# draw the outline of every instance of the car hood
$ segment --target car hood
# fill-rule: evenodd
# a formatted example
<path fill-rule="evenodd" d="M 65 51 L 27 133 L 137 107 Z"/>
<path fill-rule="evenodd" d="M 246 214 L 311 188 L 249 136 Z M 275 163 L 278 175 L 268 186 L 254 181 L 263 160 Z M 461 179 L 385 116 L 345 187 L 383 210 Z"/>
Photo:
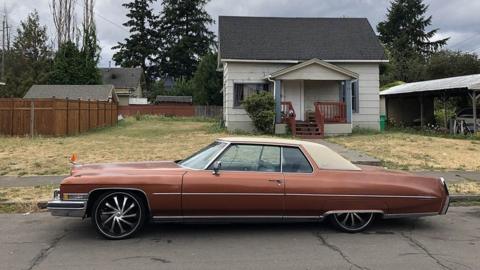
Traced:
<path fill-rule="evenodd" d="M 90 164 L 74 165 L 71 170 L 71 176 L 89 175 L 110 174 L 142 174 L 151 172 L 166 171 L 178 171 L 182 172 L 186 170 L 173 161 L 156 161 L 154 162 L 137 162 L 115 163 L 106 163 Z"/>

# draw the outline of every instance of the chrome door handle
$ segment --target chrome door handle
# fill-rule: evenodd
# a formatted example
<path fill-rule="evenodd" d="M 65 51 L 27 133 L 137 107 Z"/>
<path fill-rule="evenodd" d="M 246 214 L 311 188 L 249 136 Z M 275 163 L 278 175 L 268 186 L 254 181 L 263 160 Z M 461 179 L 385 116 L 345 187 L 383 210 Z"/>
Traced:
<path fill-rule="evenodd" d="M 277 183 L 277 185 L 281 185 L 283 181 L 281 180 L 275 180 L 271 179 L 273 180 L 268 180 L 268 181 L 273 183 Z"/>

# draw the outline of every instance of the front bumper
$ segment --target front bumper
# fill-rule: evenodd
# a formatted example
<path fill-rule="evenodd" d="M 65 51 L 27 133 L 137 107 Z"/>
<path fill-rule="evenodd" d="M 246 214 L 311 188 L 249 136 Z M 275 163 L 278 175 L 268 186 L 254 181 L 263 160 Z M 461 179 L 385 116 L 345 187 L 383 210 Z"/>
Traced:
<path fill-rule="evenodd" d="M 52 216 L 79 217 L 84 217 L 87 205 L 87 201 L 69 201 L 61 200 L 59 196 L 59 191 L 55 189 L 54 194 L 54 199 L 47 203 L 47 208 L 49 212 L 50 212 Z"/>

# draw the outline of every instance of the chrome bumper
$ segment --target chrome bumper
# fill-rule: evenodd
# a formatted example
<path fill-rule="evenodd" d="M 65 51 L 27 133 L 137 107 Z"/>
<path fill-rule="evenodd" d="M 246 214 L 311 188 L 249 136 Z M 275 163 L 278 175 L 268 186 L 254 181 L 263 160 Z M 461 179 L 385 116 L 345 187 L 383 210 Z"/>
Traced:
<path fill-rule="evenodd" d="M 58 190 L 54 190 L 54 196 L 53 200 L 49 201 L 47 204 L 47 208 L 49 212 L 50 212 L 52 216 L 79 217 L 84 217 L 87 205 L 87 201 L 65 201 L 60 199 Z"/>
<path fill-rule="evenodd" d="M 443 177 L 441 177 L 440 180 L 442 183 L 444 187 L 446 195 L 445 201 L 443 205 L 442 209 L 440 213 L 440 215 L 445 215 L 447 212 L 449 207 L 450 201 L 449 193 L 447 184 Z"/>

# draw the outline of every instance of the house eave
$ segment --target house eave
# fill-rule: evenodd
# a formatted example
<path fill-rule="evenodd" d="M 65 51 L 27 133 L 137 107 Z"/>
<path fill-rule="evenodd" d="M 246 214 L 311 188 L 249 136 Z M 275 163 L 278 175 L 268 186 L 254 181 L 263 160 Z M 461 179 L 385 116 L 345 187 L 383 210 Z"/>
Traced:
<path fill-rule="evenodd" d="M 309 60 L 270 60 L 248 59 L 221 59 L 220 62 L 228 62 L 249 63 L 279 63 L 296 64 L 307 61 Z M 322 60 L 326 62 L 337 63 L 388 63 L 389 61 L 390 60 L 381 59 L 377 60 Z"/>

